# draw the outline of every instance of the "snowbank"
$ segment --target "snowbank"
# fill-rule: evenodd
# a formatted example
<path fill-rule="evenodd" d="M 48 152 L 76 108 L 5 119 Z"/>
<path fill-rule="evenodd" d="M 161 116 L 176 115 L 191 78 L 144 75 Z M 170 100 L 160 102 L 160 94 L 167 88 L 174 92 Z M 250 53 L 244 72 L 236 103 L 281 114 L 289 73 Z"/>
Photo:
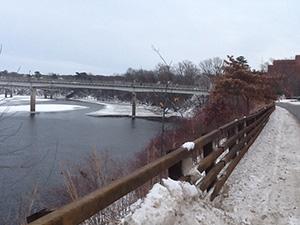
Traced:
<path fill-rule="evenodd" d="M 230 225 L 243 224 L 241 221 L 237 221 L 230 215 L 221 210 L 214 207 L 207 201 L 203 199 L 200 199 L 200 193 L 196 187 L 186 182 L 175 181 L 169 178 L 163 180 L 162 184 L 155 184 L 143 201 L 139 201 L 133 206 L 134 212 L 126 217 L 120 224 L 141 225 L 167 225 L 180 224 L 195 225 L 199 224 L 214 225 L 232 224 Z"/>

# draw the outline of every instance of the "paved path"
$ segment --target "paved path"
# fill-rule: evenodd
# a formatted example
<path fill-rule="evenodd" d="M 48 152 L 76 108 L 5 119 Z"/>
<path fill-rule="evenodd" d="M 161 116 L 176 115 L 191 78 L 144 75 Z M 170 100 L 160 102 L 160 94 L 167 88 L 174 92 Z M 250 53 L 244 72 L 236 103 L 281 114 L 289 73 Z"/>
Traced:
<path fill-rule="evenodd" d="M 290 103 L 286 103 L 278 102 L 277 105 L 286 109 L 297 118 L 300 123 L 300 101 L 298 105 L 292 104 Z"/>

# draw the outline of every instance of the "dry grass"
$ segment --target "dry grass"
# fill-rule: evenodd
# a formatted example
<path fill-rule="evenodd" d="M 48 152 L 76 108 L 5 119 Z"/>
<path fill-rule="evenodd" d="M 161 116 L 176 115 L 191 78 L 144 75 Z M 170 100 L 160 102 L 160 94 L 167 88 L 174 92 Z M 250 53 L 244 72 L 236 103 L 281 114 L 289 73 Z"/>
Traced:
<path fill-rule="evenodd" d="M 56 208 L 73 201 L 95 190 L 105 186 L 117 179 L 128 174 L 133 169 L 137 169 L 132 166 L 133 163 L 124 162 L 120 160 L 111 157 L 110 153 L 108 151 L 100 152 L 93 151 L 86 159 L 82 161 L 81 165 L 71 165 L 63 164 L 61 172 L 64 181 L 63 185 L 52 190 L 50 190 L 51 198 L 55 200 L 47 205 L 50 208 Z M 151 185 L 147 184 L 128 194 L 112 204 L 89 219 L 81 224 L 88 225 L 111 224 L 118 224 L 121 218 L 128 214 L 130 210 L 130 205 L 142 197 L 148 192 Z"/>

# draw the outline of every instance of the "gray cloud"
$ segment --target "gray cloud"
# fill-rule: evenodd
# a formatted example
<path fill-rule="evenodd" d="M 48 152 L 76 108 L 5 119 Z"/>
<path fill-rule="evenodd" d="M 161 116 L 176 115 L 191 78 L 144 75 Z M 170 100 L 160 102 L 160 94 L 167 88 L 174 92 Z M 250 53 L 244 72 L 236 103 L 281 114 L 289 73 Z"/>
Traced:
<path fill-rule="evenodd" d="M 300 52 L 300 32 L 299 28 L 300 15 L 298 11 L 300 4 L 298 0 L 264 0 L 241 1 L 235 0 L 221 1 L 179 0 L 151 1 L 129 0 L 88 0 L 31 0 L 23 1 L 11 0 L 1 2 L 0 13 L 0 42 L 4 46 L 3 53 L 0 57 L 0 69 L 16 70 L 19 66 L 23 66 L 21 72 L 26 73 L 30 70 L 38 70 L 46 73 L 53 72 L 73 74 L 77 71 L 85 71 L 97 74 L 108 74 L 124 72 L 128 67 L 139 68 L 153 68 L 160 60 L 151 49 L 152 43 L 159 48 L 168 61 L 176 62 L 181 60 L 188 59 L 196 63 L 206 58 L 217 56 L 224 57 L 228 54 L 244 55 L 252 66 L 257 67 L 263 59 L 290 57 Z"/>

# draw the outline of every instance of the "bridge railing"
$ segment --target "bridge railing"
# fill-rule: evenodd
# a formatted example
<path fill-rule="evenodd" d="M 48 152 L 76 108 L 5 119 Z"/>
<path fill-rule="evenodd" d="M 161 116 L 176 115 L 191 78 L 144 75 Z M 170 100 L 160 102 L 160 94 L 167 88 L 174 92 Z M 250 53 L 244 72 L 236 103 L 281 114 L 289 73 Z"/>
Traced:
<path fill-rule="evenodd" d="M 192 159 L 200 172 L 203 172 L 204 176 L 197 185 L 204 191 L 207 191 L 212 201 L 216 197 L 229 176 L 235 167 L 247 151 L 267 122 L 270 115 L 275 110 L 275 105 L 271 104 L 248 116 L 233 121 L 209 133 L 194 140 L 194 148 L 189 151 L 185 148 L 181 147 L 135 171 L 129 175 L 113 182 L 106 187 L 95 191 L 80 199 L 64 206 L 41 218 L 29 224 L 32 225 L 69 225 L 78 224 L 89 218 L 127 194 L 133 191 L 151 179 L 167 171 L 173 175 L 172 169 L 187 160 Z M 181 174 L 187 177 L 186 174 Z"/>

